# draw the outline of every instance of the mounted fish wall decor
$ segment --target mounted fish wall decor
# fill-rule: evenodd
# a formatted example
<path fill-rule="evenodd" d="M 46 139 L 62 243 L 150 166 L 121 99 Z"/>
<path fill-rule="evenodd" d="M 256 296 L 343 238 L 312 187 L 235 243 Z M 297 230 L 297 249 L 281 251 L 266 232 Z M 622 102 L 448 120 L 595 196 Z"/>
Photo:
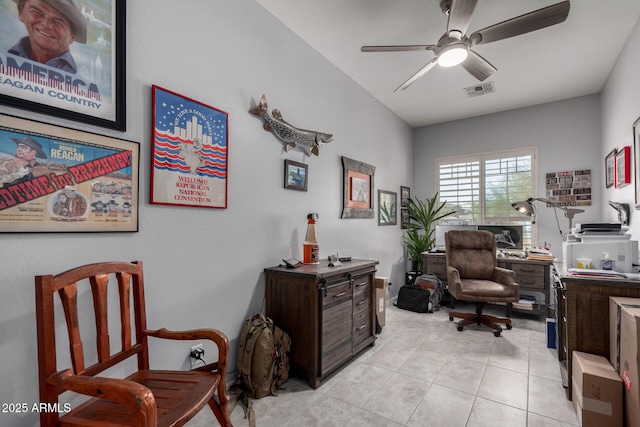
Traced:
<path fill-rule="evenodd" d="M 263 128 L 267 131 L 271 132 L 285 144 L 285 151 L 289 151 L 293 148 L 299 146 L 309 156 L 312 154 L 319 156 L 319 146 L 332 141 L 333 135 L 325 133 L 302 129 L 295 127 L 284 120 L 279 110 L 274 108 L 271 113 L 269 113 L 265 95 L 263 94 L 258 105 L 254 108 L 250 110 L 250 113 L 263 118 L 265 121 Z"/>

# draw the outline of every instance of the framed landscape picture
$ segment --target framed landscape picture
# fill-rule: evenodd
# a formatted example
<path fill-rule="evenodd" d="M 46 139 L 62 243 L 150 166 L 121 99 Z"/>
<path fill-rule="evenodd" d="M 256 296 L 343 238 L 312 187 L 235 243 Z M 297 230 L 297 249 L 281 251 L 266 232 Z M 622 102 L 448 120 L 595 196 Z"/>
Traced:
<path fill-rule="evenodd" d="M 138 231 L 139 149 L 139 144 L 119 139 L 41 123 L 8 116 L 0 115 L 0 232 L 113 232 Z"/>
<path fill-rule="evenodd" d="M 302 191 L 307 191 L 308 183 L 308 165 L 287 159 L 285 160 L 284 181 L 284 188 Z"/>
<path fill-rule="evenodd" d="M 31 30 L 30 21 L 34 15 L 31 10 L 24 10 L 18 0 L 0 0 L 0 99 L 0 103 L 36 112 L 122 131 L 126 130 L 125 113 L 125 0 L 83 0 L 46 2 L 57 17 L 59 37 L 53 45 L 51 39 Z M 47 52 L 49 56 L 41 57 L 33 52 Z"/>

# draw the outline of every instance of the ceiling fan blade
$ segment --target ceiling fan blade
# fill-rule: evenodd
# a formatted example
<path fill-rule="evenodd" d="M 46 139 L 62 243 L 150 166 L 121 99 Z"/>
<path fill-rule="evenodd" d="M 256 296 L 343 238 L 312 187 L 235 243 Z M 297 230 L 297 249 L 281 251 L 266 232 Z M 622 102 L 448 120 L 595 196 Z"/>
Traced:
<path fill-rule="evenodd" d="M 383 52 L 406 51 L 414 51 L 433 50 L 437 47 L 434 45 L 390 45 L 386 46 L 362 46 L 361 49 L 362 52 Z"/>
<path fill-rule="evenodd" d="M 466 59 L 461 64 L 463 68 L 480 81 L 483 81 L 498 70 L 490 63 L 480 55 L 473 51 L 469 49 L 469 53 Z"/>
<path fill-rule="evenodd" d="M 432 60 L 419 70 L 406 81 L 393 91 L 395 92 L 400 89 L 404 90 L 424 75 L 434 67 L 437 63 L 438 60 L 436 56 Z"/>
<path fill-rule="evenodd" d="M 551 26 L 563 22 L 567 19 L 570 8 L 570 1 L 568 0 L 525 14 L 480 30 L 471 35 L 468 42 L 471 47 L 480 44 L 484 44 L 516 36 Z"/>
<path fill-rule="evenodd" d="M 471 17 L 477 3 L 477 0 L 453 0 L 449 13 L 447 28 L 447 33 L 454 31 L 459 31 L 463 35 L 465 34 L 469 25 Z"/>

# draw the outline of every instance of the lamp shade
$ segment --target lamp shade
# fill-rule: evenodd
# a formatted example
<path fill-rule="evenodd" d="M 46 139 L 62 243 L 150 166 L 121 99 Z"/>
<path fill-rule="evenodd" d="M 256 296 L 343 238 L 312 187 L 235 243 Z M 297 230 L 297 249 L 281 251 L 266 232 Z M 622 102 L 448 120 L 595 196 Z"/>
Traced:
<path fill-rule="evenodd" d="M 512 206 L 515 210 L 524 215 L 530 216 L 534 216 L 535 214 L 535 209 L 532 203 L 532 199 L 529 199 L 525 201 L 520 201 L 512 203 Z"/>

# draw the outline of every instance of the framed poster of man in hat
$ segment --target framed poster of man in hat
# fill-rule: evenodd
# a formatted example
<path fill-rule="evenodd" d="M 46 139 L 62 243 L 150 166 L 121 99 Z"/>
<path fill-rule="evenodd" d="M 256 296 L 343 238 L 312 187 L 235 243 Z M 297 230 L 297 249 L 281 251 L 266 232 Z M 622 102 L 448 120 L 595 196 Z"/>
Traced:
<path fill-rule="evenodd" d="M 105 127 L 124 131 L 126 127 L 125 118 L 125 55 L 124 0 L 0 0 L 0 103 Z"/>
<path fill-rule="evenodd" d="M 137 143 L 13 117 L 0 115 L 0 232 L 95 232 L 138 231 L 139 147 Z"/>

